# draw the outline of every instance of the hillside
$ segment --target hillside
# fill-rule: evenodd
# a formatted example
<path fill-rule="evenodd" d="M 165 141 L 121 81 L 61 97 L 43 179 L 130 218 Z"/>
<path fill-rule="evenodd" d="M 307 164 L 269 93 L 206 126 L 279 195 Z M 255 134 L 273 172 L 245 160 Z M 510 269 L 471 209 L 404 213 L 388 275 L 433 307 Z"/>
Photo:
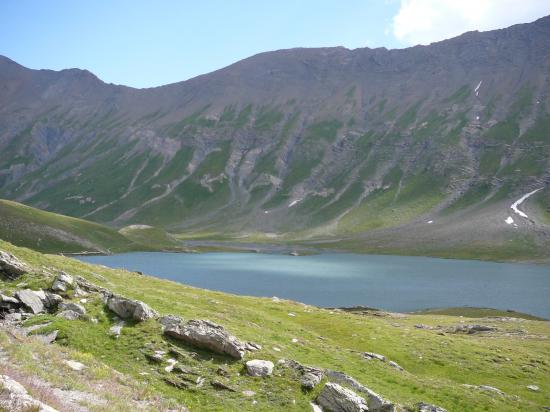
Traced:
<path fill-rule="evenodd" d="M 359 314 L 319 308 L 273 298 L 242 297 L 204 290 L 131 272 L 90 265 L 60 256 L 45 255 L 0 241 L 0 249 L 13 254 L 27 272 L 13 280 L 1 280 L 4 307 L 10 307 L 6 297 L 23 288 L 53 290 L 62 295 L 59 309 L 31 316 L 20 325 L 15 316 L 1 322 L 0 333 L 2 348 L 1 373 L 22 383 L 35 398 L 64 410 L 80 399 L 85 410 L 127 411 L 128 406 L 154 411 L 181 410 L 184 405 L 191 410 L 227 411 L 232 410 L 277 410 L 300 411 L 311 410 L 310 402 L 320 402 L 319 395 L 330 381 L 351 389 L 369 402 L 371 410 L 421 410 L 413 405 L 422 402 L 437 405 L 449 411 L 537 411 L 547 404 L 550 372 L 547 360 L 550 331 L 548 322 L 506 317 L 485 317 L 489 311 L 475 319 L 437 314 L 397 314 L 369 311 Z M 241 361 L 164 335 L 159 322 L 169 325 L 164 318 L 157 320 L 151 309 L 162 315 L 177 315 L 186 322 L 192 319 L 210 319 L 244 342 L 255 342 Z M 151 307 L 140 313 L 140 320 L 121 321 L 108 307 L 118 311 L 125 306 L 112 303 L 113 292 L 123 298 L 138 299 Z M 249 377 L 245 363 L 252 359 L 273 361 L 273 374 L 263 377 Z M 302 389 L 305 371 L 321 374 L 321 381 L 310 390 Z M 374 400 L 382 397 L 395 406 L 374 407 Z"/>
<path fill-rule="evenodd" d="M 183 82 L 150 89 L 137 89 L 105 83 L 86 70 L 30 70 L 2 56 L 0 61 L 0 196 L 36 207 L 113 226 L 150 225 L 177 232 L 217 232 L 223 235 L 259 233 L 303 239 L 350 239 L 357 249 L 370 250 L 371 245 L 385 244 L 387 249 L 415 253 L 418 238 L 424 252 L 452 256 L 454 250 L 486 250 L 489 257 L 496 255 L 536 259 L 550 247 L 550 83 L 550 16 L 531 23 L 488 32 L 472 32 L 430 45 L 397 50 L 328 48 L 279 50 L 256 55 L 214 72 Z M 525 217 L 509 209 L 516 200 L 535 190 L 539 191 L 524 201 Z"/>
<path fill-rule="evenodd" d="M 10 201 L 0 199 L 0 239 L 39 251 L 49 253 L 112 253 L 136 250 L 183 250 L 182 245 L 160 229 L 151 227 L 144 231 L 128 229 L 119 232 L 101 224 L 48 212 Z"/>

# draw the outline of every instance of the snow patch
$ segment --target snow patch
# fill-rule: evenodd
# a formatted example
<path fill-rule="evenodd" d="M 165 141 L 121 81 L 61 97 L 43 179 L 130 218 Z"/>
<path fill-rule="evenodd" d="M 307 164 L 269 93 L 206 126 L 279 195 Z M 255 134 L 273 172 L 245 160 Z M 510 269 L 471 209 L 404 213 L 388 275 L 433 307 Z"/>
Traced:
<path fill-rule="evenodd" d="M 514 222 L 513 218 L 510 216 L 508 216 L 508 218 L 504 221 L 509 225 L 514 223 Z"/>
<path fill-rule="evenodd" d="M 431 220 L 427 221 L 428 224 L 432 224 L 433 222 L 433 220 Z"/>
<path fill-rule="evenodd" d="M 479 94 L 479 89 L 482 83 L 482 80 L 481 80 L 476 87 L 474 91 L 475 91 L 476 98 Z"/>
<path fill-rule="evenodd" d="M 303 199 L 297 199 L 293 201 L 288 205 L 289 208 L 295 206 L 296 204 L 302 200 Z"/>
<path fill-rule="evenodd" d="M 520 216 L 525 218 L 529 218 L 528 217 L 523 211 L 519 210 L 519 206 L 528 198 L 539 191 L 543 189 L 541 188 L 532 191 L 526 194 L 519 199 L 510 206 L 513 211 Z"/>

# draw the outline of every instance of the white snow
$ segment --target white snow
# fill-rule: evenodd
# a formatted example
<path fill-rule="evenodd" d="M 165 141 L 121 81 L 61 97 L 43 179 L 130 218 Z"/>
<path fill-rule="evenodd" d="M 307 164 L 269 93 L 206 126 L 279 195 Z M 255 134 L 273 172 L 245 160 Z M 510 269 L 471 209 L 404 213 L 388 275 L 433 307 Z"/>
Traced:
<path fill-rule="evenodd" d="M 510 216 L 508 216 L 508 218 L 504 221 L 509 225 L 514 223 L 514 222 L 513 218 Z"/>
<path fill-rule="evenodd" d="M 289 208 L 295 206 L 296 204 L 302 200 L 303 199 L 297 199 L 293 201 L 288 205 Z"/>
<path fill-rule="evenodd" d="M 522 211 L 518 208 L 525 200 L 542 189 L 543 188 L 539 188 L 528 193 L 523 196 L 511 205 L 511 209 L 517 214 L 525 218 L 529 217 Z"/>
<path fill-rule="evenodd" d="M 476 87 L 474 91 L 475 91 L 476 96 L 480 95 L 479 94 L 479 89 L 482 83 L 482 81 L 480 81 Z"/>
<path fill-rule="evenodd" d="M 270 212 L 266 210 L 265 209 L 264 214 L 268 214 Z"/>
<path fill-rule="evenodd" d="M 430 220 L 426 223 L 431 224 L 433 223 L 433 220 Z"/>

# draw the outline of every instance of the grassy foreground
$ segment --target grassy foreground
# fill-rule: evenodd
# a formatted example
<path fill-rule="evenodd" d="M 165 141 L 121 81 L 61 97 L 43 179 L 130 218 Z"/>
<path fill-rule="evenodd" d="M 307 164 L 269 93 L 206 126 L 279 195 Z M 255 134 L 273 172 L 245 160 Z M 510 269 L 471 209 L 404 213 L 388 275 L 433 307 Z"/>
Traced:
<path fill-rule="evenodd" d="M 238 296 L 194 288 L 173 282 L 122 270 L 112 270 L 59 256 L 45 255 L 0 241 L 0 249 L 9 251 L 35 269 L 32 273 L 14 282 L 1 282 L 4 292 L 15 289 L 17 283 L 26 282 L 30 288 L 49 287 L 54 276 L 60 270 L 84 277 L 94 283 L 126 296 L 144 301 L 162 314 L 177 314 L 187 320 L 195 318 L 209 319 L 220 324 L 241 339 L 261 344 L 263 349 L 246 357 L 271 360 L 276 364 L 273 376 L 264 379 L 245 376 L 242 361 L 235 361 L 162 338 L 158 322 L 150 321 L 125 327 L 117 340 L 107 333 L 114 319 L 98 298 L 90 297 L 86 304 L 87 320 L 68 321 L 51 315 L 42 315 L 31 319 L 29 323 L 52 322 L 35 333 L 59 330 L 58 342 L 84 363 L 95 364 L 96 376 L 87 371 L 89 380 L 105 379 L 106 371 L 116 370 L 144 389 L 135 396 L 149 396 L 153 393 L 176 404 L 183 404 L 193 411 L 263 410 L 307 411 L 320 388 L 308 393 L 301 390 L 297 377 L 291 370 L 277 364 L 278 359 L 293 359 L 305 364 L 343 371 L 391 401 L 404 405 L 412 405 L 421 401 L 433 403 L 452 411 L 538 411 L 550 403 L 550 322 L 521 319 L 491 318 L 470 319 L 436 314 L 371 316 L 318 308 L 288 301 Z M 178 389 L 164 383 L 166 364 L 148 364 L 143 351 L 167 350 L 177 344 L 181 364 L 205 378 L 205 384 L 184 389 Z M 462 323 L 492 325 L 498 331 L 471 335 L 448 333 L 446 329 Z M 400 371 L 382 362 L 364 359 L 360 353 L 364 351 L 380 353 L 402 366 L 405 371 Z M 19 367 L 33 374 L 42 367 L 32 356 L 18 358 Z M 216 379 L 234 388 L 235 392 L 221 391 L 208 384 Z M 503 391 L 503 395 L 463 385 L 491 385 Z M 216 371 L 221 367 L 228 372 L 227 377 L 221 376 Z M 536 385 L 541 389 L 533 393 L 526 385 Z M 255 391 L 251 398 L 242 394 L 244 390 Z M 113 402 L 112 409 L 97 410 L 122 410 Z"/>

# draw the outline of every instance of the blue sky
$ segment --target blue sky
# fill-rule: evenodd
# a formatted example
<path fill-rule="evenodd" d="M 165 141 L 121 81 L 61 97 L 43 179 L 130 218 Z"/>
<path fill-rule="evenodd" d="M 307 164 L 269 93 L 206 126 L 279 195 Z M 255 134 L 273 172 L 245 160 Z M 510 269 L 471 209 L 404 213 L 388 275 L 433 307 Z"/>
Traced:
<path fill-rule="evenodd" d="M 272 1 L 218 0 L 187 1 L 101 0 L 87 1 L 73 0 L 1 0 L 0 5 L 0 53 L 28 67 L 58 69 L 73 67 L 86 68 L 105 81 L 137 87 L 151 87 L 187 79 L 222 67 L 259 52 L 292 47 L 324 47 L 328 46 L 397 48 L 443 39 L 471 29 L 490 29 L 533 19 L 550 13 L 550 0 L 520 0 L 524 11 L 527 5 L 528 13 L 509 13 L 495 18 L 491 8 L 513 0 L 476 0 L 474 4 L 488 4 L 484 20 L 464 6 L 462 20 L 456 3 L 471 3 L 471 0 L 457 2 L 453 0 L 287 0 Z"/>

